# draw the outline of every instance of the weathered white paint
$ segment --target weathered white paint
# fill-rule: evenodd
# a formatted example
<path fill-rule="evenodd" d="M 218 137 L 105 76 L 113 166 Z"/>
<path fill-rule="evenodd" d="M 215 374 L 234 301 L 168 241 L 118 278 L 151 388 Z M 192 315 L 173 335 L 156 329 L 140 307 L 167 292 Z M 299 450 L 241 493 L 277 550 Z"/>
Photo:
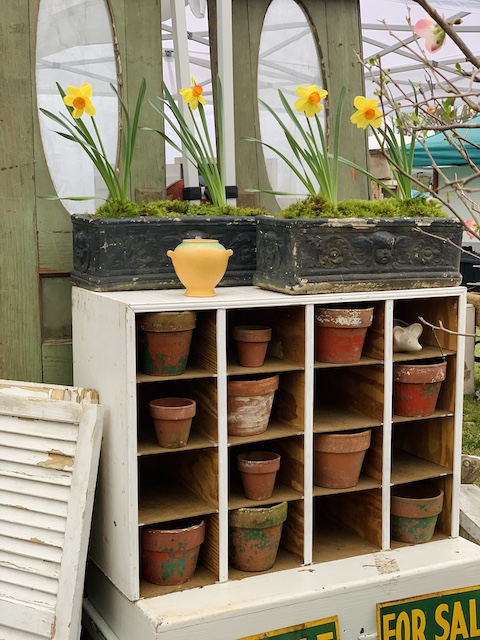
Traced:
<path fill-rule="evenodd" d="M 78 640 L 80 631 L 81 607 L 87 547 L 100 446 L 102 408 L 95 404 L 96 394 L 88 390 L 10 382 L 2 380 L 0 384 L 0 639 L 5 640 L 21 640 L 41 638 L 60 640 Z"/>

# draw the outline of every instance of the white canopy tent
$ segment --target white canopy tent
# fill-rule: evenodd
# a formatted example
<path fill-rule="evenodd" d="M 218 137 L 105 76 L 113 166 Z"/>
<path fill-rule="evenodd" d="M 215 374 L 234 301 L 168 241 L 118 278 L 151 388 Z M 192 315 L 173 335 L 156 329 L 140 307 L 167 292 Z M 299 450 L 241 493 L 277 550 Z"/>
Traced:
<path fill-rule="evenodd" d="M 39 105 L 55 112 L 63 110 L 55 85 L 56 81 L 64 87 L 90 81 L 93 87 L 97 112 L 97 123 L 113 161 L 115 157 L 118 122 L 111 114 L 116 114 L 116 99 L 108 84 L 116 82 L 115 54 L 112 39 L 111 20 L 104 0 L 70 0 L 68 4 L 61 0 L 42 0 L 40 7 L 37 52 L 37 89 Z M 312 33 L 301 8 L 294 0 L 274 0 L 267 14 L 262 37 L 259 74 L 259 96 L 280 110 L 277 89 L 281 88 L 287 96 L 293 96 L 297 84 L 322 84 Z M 407 23 L 408 11 L 413 23 L 426 14 L 417 4 L 399 0 L 383 0 L 380 14 L 377 0 L 361 0 L 364 60 L 378 55 L 395 76 L 399 85 L 409 90 L 410 82 L 421 83 L 425 80 L 424 67 L 400 46 L 402 41 L 413 42 L 411 28 Z M 177 78 L 188 85 L 191 76 L 205 86 L 204 97 L 211 96 L 208 42 L 208 26 L 204 0 L 193 0 L 183 9 L 184 0 L 162 0 L 163 15 L 169 15 L 168 8 L 175 6 L 182 33 L 176 32 L 170 17 L 164 21 L 163 40 L 164 77 L 172 92 L 177 91 Z M 52 132 L 52 123 L 41 117 L 42 136 L 49 165 L 57 192 L 64 196 L 96 194 L 99 198 L 105 196 L 101 182 L 81 150 Z M 435 7 L 449 19 L 462 18 L 463 23 L 456 28 L 473 52 L 480 56 L 480 3 L 473 0 L 436 0 Z M 434 57 L 437 65 L 457 83 L 467 83 L 455 67 L 465 61 L 453 43 L 448 41 Z M 219 13 L 219 19 L 224 21 L 222 46 L 224 51 L 221 73 L 227 99 L 230 93 L 229 64 L 231 53 L 228 36 L 229 14 L 227 10 Z M 267 159 L 272 187 L 282 183 L 283 190 L 299 191 L 294 182 L 286 187 L 286 174 L 273 156 Z M 278 148 L 279 137 L 272 120 L 262 113 L 261 121 L 262 139 L 273 140 Z M 179 153 L 167 148 L 167 162 L 172 163 Z M 370 79 L 366 76 L 366 96 L 372 95 L 374 88 Z M 231 134 L 233 127 L 227 123 L 230 137 L 228 144 L 231 149 L 236 143 Z M 99 202 L 90 202 L 84 206 L 93 211 Z M 160 88 L 149 88 L 149 95 L 160 94 Z M 67 207 L 78 210 L 78 204 L 65 202 Z M 184 60 L 181 73 L 176 72 L 180 60 Z M 233 184 L 234 176 L 231 172 L 226 183 Z M 225 113 L 233 113 L 227 106 Z M 219 3 L 223 8 L 230 3 Z"/>

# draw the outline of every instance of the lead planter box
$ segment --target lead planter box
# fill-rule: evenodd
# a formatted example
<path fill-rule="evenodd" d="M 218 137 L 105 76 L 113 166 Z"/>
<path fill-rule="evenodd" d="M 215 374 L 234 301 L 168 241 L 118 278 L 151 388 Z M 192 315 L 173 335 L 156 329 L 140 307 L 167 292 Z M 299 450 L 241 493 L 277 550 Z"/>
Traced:
<path fill-rule="evenodd" d="M 113 218 L 93 218 L 86 215 L 72 215 L 74 260 L 72 280 L 76 285 L 92 290 L 103 291 L 178 288 L 182 287 L 174 271 L 171 259 L 167 255 L 168 250 L 172 250 L 186 238 L 200 237 L 217 239 L 224 247 L 233 249 L 233 254 L 229 261 L 228 268 L 219 286 L 238 286 L 252 284 L 252 277 L 255 270 L 256 221 L 254 217 L 239 217 L 223 216 L 215 217 L 193 216 L 181 216 L 173 218 L 147 217 L 117 219 Z"/>
<path fill-rule="evenodd" d="M 458 221 L 444 218 L 294 219 L 284 219 L 261 216 L 257 218 L 257 268 L 253 281 L 258 287 L 291 294 L 342 292 L 452 286 L 461 283 L 460 264 L 460 249 L 462 237 L 462 226 Z"/>

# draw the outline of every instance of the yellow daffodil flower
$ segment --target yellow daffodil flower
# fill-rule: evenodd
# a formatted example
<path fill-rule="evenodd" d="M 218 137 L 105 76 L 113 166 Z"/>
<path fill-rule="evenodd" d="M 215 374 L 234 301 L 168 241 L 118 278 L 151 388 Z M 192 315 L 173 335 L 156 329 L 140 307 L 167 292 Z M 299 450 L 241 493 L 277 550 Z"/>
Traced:
<path fill-rule="evenodd" d="M 181 89 L 179 93 L 183 96 L 183 101 L 189 105 L 192 110 L 197 109 L 199 103 L 205 106 L 206 104 L 205 100 L 202 95 L 203 89 L 201 85 L 197 85 L 194 78 L 192 76 L 192 88 L 187 88 Z"/>
<path fill-rule="evenodd" d="M 93 116 L 97 113 L 91 101 L 92 91 L 91 83 L 84 83 L 80 88 L 72 86 L 67 87 L 66 95 L 63 99 L 65 104 L 68 106 L 73 107 L 72 115 L 75 120 L 81 118 L 84 112 L 89 116 Z"/>
<path fill-rule="evenodd" d="M 366 129 L 369 125 L 376 129 L 380 127 L 384 116 L 378 107 L 378 101 L 374 98 L 368 99 L 363 96 L 356 96 L 354 100 L 354 107 L 358 110 L 350 117 L 350 121 L 359 128 Z"/>
<path fill-rule="evenodd" d="M 307 118 L 313 117 L 317 113 L 321 112 L 322 108 L 320 103 L 328 94 L 327 90 L 319 89 L 317 85 L 311 85 L 307 87 L 301 86 L 297 87 L 296 92 L 299 98 L 294 105 L 297 111 L 304 112 Z"/>

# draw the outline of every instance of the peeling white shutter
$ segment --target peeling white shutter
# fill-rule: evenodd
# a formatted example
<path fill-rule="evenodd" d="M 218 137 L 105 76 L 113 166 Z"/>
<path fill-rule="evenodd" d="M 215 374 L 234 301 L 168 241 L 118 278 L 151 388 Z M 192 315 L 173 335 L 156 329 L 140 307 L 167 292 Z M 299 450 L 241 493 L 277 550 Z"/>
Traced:
<path fill-rule="evenodd" d="M 0 640 L 33 640 L 44 638 L 59 640 L 75 640 L 79 639 L 84 574 L 101 437 L 101 407 L 90 402 L 96 394 L 86 390 L 0 381 Z"/>

